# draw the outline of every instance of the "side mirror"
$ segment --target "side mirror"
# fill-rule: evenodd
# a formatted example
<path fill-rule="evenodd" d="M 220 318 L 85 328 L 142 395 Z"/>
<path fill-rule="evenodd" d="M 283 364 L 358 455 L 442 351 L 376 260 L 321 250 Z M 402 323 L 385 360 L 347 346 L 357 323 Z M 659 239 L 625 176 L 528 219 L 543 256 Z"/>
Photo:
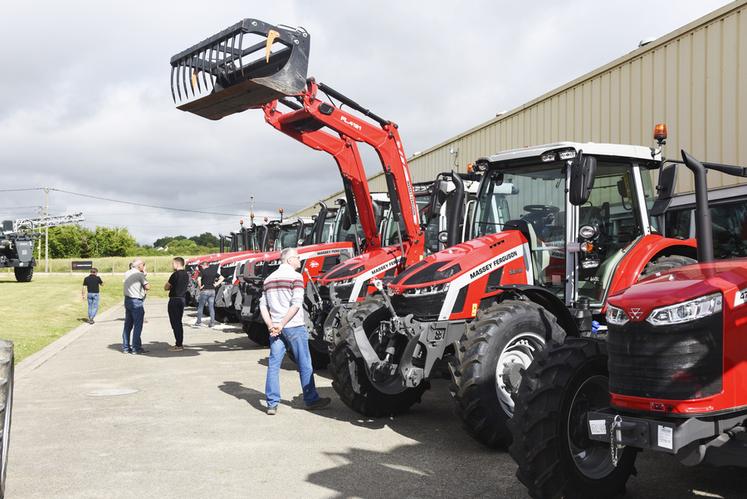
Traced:
<path fill-rule="evenodd" d="M 669 206 L 675 189 L 677 168 L 675 164 L 669 164 L 660 168 L 659 173 L 658 184 L 656 188 L 657 192 L 657 196 L 653 205 L 650 211 L 650 216 L 660 216 L 665 213 Z"/>
<path fill-rule="evenodd" d="M 429 205 L 429 210 L 427 214 L 429 218 L 436 217 L 440 214 L 441 208 L 448 195 L 448 186 L 447 181 L 439 180 L 433 188 Z"/>
<path fill-rule="evenodd" d="M 570 203 L 576 206 L 580 206 L 586 203 L 590 196 L 593 187 L 597 166 L 597 161 L 595 157 L 591 156 L 585 156 L 582 151 L 578 151 L 578 153 L 571 163 L 569 197 Z"/>

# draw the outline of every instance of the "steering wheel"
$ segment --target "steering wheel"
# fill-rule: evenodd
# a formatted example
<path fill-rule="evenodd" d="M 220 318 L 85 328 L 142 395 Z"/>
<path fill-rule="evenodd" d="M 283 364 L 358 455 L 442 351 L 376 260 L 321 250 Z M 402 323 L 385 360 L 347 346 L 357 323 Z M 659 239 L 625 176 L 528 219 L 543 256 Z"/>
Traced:
<path fill-rule="evenodd" d="M 523 207 L 524 211 L 531 213 L 551 213 L 555 214 L 559 213 L 560 209 L 559 207 L 548 205 L 534 204 L 530 204 L 532 205 L 527 205 Z"/>

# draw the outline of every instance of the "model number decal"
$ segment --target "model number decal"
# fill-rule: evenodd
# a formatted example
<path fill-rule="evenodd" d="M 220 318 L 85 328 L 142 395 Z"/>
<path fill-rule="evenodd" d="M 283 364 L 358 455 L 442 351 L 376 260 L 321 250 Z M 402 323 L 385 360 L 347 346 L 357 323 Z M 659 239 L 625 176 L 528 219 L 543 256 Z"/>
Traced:
<path fill-rule="evenodd" d="M 747 288 L 736 292 L 734 303 L 734 308 L 743 305 L 747 302 Z"/>

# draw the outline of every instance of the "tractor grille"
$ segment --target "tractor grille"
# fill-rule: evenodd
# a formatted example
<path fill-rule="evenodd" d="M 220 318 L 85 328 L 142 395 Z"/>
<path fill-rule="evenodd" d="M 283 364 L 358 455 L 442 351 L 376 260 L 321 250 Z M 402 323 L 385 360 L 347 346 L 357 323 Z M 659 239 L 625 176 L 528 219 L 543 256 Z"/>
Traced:
<path fill-rule="evenodd" d="M 719 313 L 693 322 L 677 325 L 656 327 L 646 322 L 627 323 L 623 326 L 609 325 L 608 342 L 610 382 L 610 391 L 616 394 L 659 399 L 683 400 L 700 398 L 720 393 L 722 389 L 723 357 L 723 315 Z"/>
<path fill-rule="evenodd" d="M 412 313 L 416 319 L 423 320 L 433 320 L 437 319 L 445 298 L 445 292 L 425 295 L 412 295 L 398 294 L 391 297 L 392 304 L 399 317 L 403 317 Z"/>

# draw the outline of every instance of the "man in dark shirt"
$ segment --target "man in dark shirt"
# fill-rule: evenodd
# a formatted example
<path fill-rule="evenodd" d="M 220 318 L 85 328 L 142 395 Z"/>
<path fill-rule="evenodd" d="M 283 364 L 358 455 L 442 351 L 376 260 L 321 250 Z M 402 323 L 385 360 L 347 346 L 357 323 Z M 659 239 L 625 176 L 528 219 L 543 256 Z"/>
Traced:
<path fill-rule="evenodd" d="M 172 266 L 174 270 L 168 281 L 164 286 L 165 290 L 169 291 L 168 312 L 170 323 L 174 333 L 175 339 L 175 345 L 169 348 L 170 351 L 183 351 L 183 327 L 182 322 L 183 314 L 186 302 L 185 298 L 189 281 L 189 276 L 187 272 L 184 268 L 185 263 L 183 258 L 179 257 L 175 257 L 172 261 Z"/>
<path fill-rule="evenodd" d="M 100 286 L 103 286 L 103 282 L 97 274 L 97 268 L 91 268 L 90 273 L 83 281 L 83 287 L 81 296 L 84 300 L 87 296 L 88 307 L 88 324 L 94 324 L 94 318 L 97 313 L 100 300 Z"/>
<path fill-rule="evenodd" d="M 205 304 L 207 303 L 210 318 L 209 327 L 213 328 L 215 321 L 215 313 L 214 309 L 215 291 L 218 286 L 223 282 L 224 278 L 218 271 L 218 266 L 217 262 L 212 265 L 206 262 L 202 262 L 197 281 L 200 292 L 198 298 L 196 327 L 201 326 L 203 311 Z"/>

